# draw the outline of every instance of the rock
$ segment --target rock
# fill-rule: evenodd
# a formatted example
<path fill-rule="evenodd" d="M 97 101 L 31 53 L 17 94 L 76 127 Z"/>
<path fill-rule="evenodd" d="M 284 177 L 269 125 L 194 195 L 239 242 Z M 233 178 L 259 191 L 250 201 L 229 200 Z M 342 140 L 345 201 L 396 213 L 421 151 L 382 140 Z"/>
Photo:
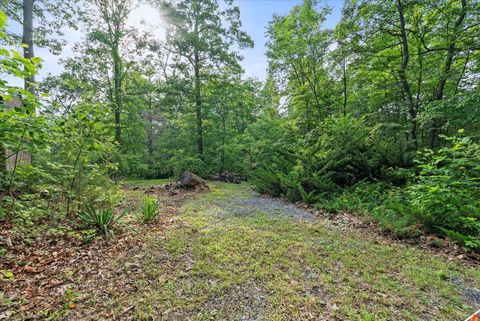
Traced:
<path fill-rule="evenodd" d="M 194 188 L 199 188 L 204 189 L 208 188 L 208 187 L 205 180 L 193 173 L 189 171 L 185 171 L 182 175 L 179 183 L 181 188 L 191 189 Z"/>
<path fill-rule="evenodd" d="M 8 247 L 13 247 L 13 244 L 11 239 L 10 236 L 1 236 L 0 234 L 0 245 L 6 245 Z"/>
<path fill-rule="evenodd" d="M 232 183 L 239 184 L 241 183 L 241 179 L 238 177 L 232 174 L 227 171 L 226 171 L 217 176 L 211 176 L 210 178 L 211 180 L 220 181 L 228 183 Z"/>
<path fill-rule="evenodd" d="M 5 242 L 8 247 L 13 247 L 13 244 L 11 239 L 9 236 L 7 237 Z"/>
<path fill-rule="evenodd" d="M 208 185 L 205 183 L 207 182 L 197 175 L 189 171 L 185 171 L 182 175 L 179 181 L 170 183 L 164 184 L 158 187 L 158 190 L 165 191 L 169 196 L 173 196 L 179 194 L 179 190 L 183 189 L 199 191 L 209 189 Z"/>

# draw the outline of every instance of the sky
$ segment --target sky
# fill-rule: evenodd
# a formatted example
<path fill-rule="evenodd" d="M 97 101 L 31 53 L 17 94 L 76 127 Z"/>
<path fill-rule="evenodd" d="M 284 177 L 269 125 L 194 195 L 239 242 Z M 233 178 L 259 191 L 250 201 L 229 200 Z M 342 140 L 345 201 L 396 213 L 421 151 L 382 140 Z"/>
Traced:
<path fill-rule="evenodd" d="M 300 4 L 302 0 L 237 0 L 234 2 L 240 9 L 243 29 L 251 36 L 256 46 L 252 49 L 248 49 L 244 51 L 244 59 L 242 63 L 244 69 L 247 77 L 256 77 L 263 81 L 266 77 L 267 65 L 267 59 L 265 55 L 266 49 L 265 45 L 267 41 L 265 34 L 269 21 L 271 21 L 274 14 L 284 15 L 288 13 L 294 5 Z M 343 6 L 343 0 L 325 0 L 320 2 L 321 5 L 327 5 L 332 8 L 332 12 L 325 23 L 324 27 L 328 28 L 332 28 L 339 22 L 341 15 L 341 10 Z"/>
<path fill-rule="evenodd" d="M 265 34 L 268 23 L 272 18 L 274 14 L 284 15 L 288 13 L 294 5 L 300 4 L 303 0 L 235 0 L 233 4 L 240 8 L 242 24 L 242 28 L 251 36 L 255 43 L 255 47 L 251 49 L 247 49 L 243 51 L 244 60 L 242 62 L 246 77 L 255 77 L 261 80 L 265 80 L 267 68 L 267 59 L 265 55 L 266 49 L 265 45 L 267 40 Z M 39 48 L 35 50 L 35 55 L 43 59 L 42 67 L 36 80 L 41 80 L 49 74 L 58 74 L 63 70 L 59 60 L 72 55 L 72 47 L 74 43 L 80 41 L 83 36 L 82 30 L 74 30 L 66 29 L 64 39 L 68 41 L 61 54 L 57 56 L 52 54 L 46 49 Z M 129 24 L 141 29 L 148 28 L 155 31 L 160 37 L 165 34 L 165 29 L 161 22 L 161 13 L 156 9 L 146 4 L 143 4 L 134 10 L 129 18 Z M 332 8 L 332 12 L 328 18 L 324 26 L 327 28 L 333 28 L 340 19 L 343 0 L 320 0 L 320 5 L 327 5 Z M 10 25 L 9 29 L 18 33 L 20 26 Z"/>

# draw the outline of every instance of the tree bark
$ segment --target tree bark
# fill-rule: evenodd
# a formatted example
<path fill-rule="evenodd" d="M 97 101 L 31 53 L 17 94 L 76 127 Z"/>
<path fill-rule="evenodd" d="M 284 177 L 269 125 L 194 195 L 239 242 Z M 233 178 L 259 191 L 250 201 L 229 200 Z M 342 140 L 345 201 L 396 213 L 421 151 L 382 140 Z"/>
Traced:
<path fill-rule="evenodd" d="M 7 163 L 6 155 L 6 151 L 4 147 L 0 143 L 0 192 L 4 190 L 6 181 L 5 182 L 6 176 L 6 161 Z"/>
<path fill-rule="evenodd" d="M 148 93 L 148 107 L 149 105 L 148 114 L 148 122 L 149 120 L 147 135 L 147 144 L 149 159 L 149 161 L 151 161 L 153 157 L 153 149 L 154 133 L 154 129 L 152 103 L 152 98 L 150 93 Z"/>
<path fill-rule="evenodd" d="M 195 82 L 194 80 L 195 86 L 195 107 L 196 111 L 197 133 L 197 153 L 202 160 L 204 155 L 203 134 L 203 117 L 202 112 L 201 89 L 200 66 L 199 48 L 195 44 L 194 53 L 194 74 Z M 195 21 L 194 33 L 198 36 L 198 20 Z"/>
<path fill-rule="evenodd" d="M 467 5 L 466 0 L 461 1 L 462 8 L 460 14 L 457 18 L 454 25 L 454 33 L 448 47 L 447 53 L 444 64 L 443 71 L 440 77 L 434 92 L 433 101 L 438 101 L 443 100 L 445 87 L 446 83 L 448 79 L 451 75 L 451 69 L 456 51 L 456 41 L 458 34 L 458 32 L 464 20 L 466 15 Z M 428 135 L 428 147 L 433 150 L 435 147 L 438 134 L 438 119 L 434 118 L 431 123 Z"/>
<path fill-rule="evenodd" d="M 409 116 L 410 125 L 409 136 L 410 140 L 413 142 L 415 147 L 417 146 L 417 137 L 416 133 L 417 131 L 416 112 L 412 97 L 411 91 L 407 76 L 407 70 L 410 56 L 409 52 L 408 39 L 407 39 L 403 5 L 401 0 L 397 0 L 397 10 L 399 15 L 400 25 L 400 35 L 402 46 L 402 62 L 400 66 L 399 72 L 399 76 L 402 89 L 407 111 Z"/>
<path fill-rule="evenodd" d="M 23 0 L 23 44 L 25 45 L 23 49 L 23 54 L 24 58 L 29 59 L 34 58 L 33 35 L 33 6 L 34 0 Z M 35 77 L 36 76 L 32 75 L 24 79 L 24 89 L 35 95 Z"/>
<path fill-rule="evenodd" d="M 221 174 L 224 172 L 225 164 L 225 152 L 226 134 L 226 126 L 227 116 L 225 115 L 223 115 L 222 120 L 222 146 L 221 150 L 220 161 L 221 165 L 219 174 Z"/>
<path fill-rule="evenodd" d="M 122 84 L 121 77 L 122 77 L 121 72 L 121 63 L 119 54 L 118 43 L 116 43 L 114 47 L 113 57 L 114 63 L 114 90 L 115 112 L 114 110 L 115 116 L 115 139 L 118 144 L 121 145 L 121 120 L 122 100 L 121 93 L 122 87 L 121 89 Z"/>

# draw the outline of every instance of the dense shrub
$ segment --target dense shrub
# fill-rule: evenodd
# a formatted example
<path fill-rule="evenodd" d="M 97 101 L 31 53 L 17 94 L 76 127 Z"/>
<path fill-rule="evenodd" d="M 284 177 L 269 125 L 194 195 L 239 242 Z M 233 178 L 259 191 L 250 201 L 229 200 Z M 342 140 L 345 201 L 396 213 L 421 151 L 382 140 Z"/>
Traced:
<path fill-rule="evenodd" d="M 142 155 L 130 154 L 125 153 L 125 154 L 116 153 L 114 160 L 118 163 L 118 170 L 120 175 L 132 178 L 143 178 L 147 177 L 152 176 L 154 171 L 148 165 Z"/>
<path fill-rule="evenodd" d="M 471 248 L 480 249 L 480 146 L 469 137 L 444 137 L 450 144 L 436 151 L 426 150 L 418 164 L 421 170 L 416 183 L 409 187 L 416 214 L 423 224 L 431 229 L 437 230 L 455 240 L 462 243 Z"/>
<path fill-rule="evenodd" d="M 83 96 L 67 108 L 63 105 L 54 104 L 38 92 L 37 96 L 27 90 L 10 85 L 4 80 L 0 80 L 0 87 L 0 180 L 0 219 L 9 219 L 13 224 L 12 234 L 22 237 L 34 234 L 33 230 L 40 230 L 40 227 L 56 227 L 59 222 L 67 216 L 77 212 L 81 204 L 86 203 L 105 206 L 110 205 L 116 200 L 117 189 L 108 176 L 116 167 L 109 157 L 115 149 L 106 120 L 109 106 L 99 102 L 97 95 Z M 41 61 L 38 57 L 30 59 L 24 58 L 17 51 L 2 49 L 0 53 L 0 73 L 21 80 L 36 74 Z M 19 152 L 32 155 L 31 163 L 16 163 L 6 171 L 6 157 L 12 164 L 13 156 Z M 8 42 L 6 35 L 6 15 L 0 10 L 0 40 Z M 4 108 L 4 101 L 13 101 L 19 104 L 14 108 Z M 5 157 L 7 149 L 10 153 Z"/>
<path fill-rule="evenodd" d="M 394 184 L 404 184 L 413 173 L 401 167 L 411 163 L 411 157 L 407 151 L 407 145 L 402 137 L 389 134 L 389 128 L 385 126 L 370 127 L 363 119 L 347 115 L 343 117 L 328 117 L 315 129 L 310 131 L 307 135 L 299 136 L 294 129 L 285 130 L 283 135 L 274 142 L 263 146 L 263 152 L 259 153 L 258 166 L 253 168 L 253 181 L 259 190 L 274 195 L 282 195 L 293 201 L 301 200 L 308 203 L 314 203 L 321 199 L 337 193 L 343 188 L 347 188 L 365 180 L 370 181 L 385 179 Z M 291 137 L 302 137 L 295 140 Z"/>
<path fill-rule="evenodd" d="M 190 171 L 202 177 L 206 177 L 208 173 L 208 169 L 204 161 L 198 157 L 184 156 L 186 157 L 179 156 L 172 158 L 171 165 L 173 169 L 174 176 L 178 178 L 181 176 L 184 171 Z"/>
<path fill-rule="evenodd" d="M 427 150 L 421 156 L 416 170 L 413 160 L 413 147 L 395 125 L 382 124 L 370 127 L 364 119 L 347 115 L 343 117 L 328 117 L 316 128 L 301 136 L 288 122 L 279 125 L 282 134 L 270 135 L 254 143 L 257 148 L 255 161 L 251 167 L 251 179 L 259 191 L 276 196 L 283 196 L 290 200 L 310 203 L 331 211 L 347 210 L 362 213 L 379 223 L 381 227 L 401 237 L 416 237 L 423 229 L 441 233 L 471 248 L 480 249 L 480 146 L 470 138 L 444 137 L 446 146 L 436 151 Z"/>
<path fill-rule="evenodd" d="M 409 183 L 405 188 L 397 187 L 388 182 L 361 182 L 349 188 L 344 188 L 339 192 L 325 195 L 317 200 L 317 207 L 333 212 L 345 210 L 362 214 L 380 224 L 381 227 L 401 237 L 416 237 L 424 230 L 442 234 L 461 244 L 478 251 L 480 247 L 480 154 L 479 145 L 470 138 L 464 137 L 444 137 L 448 145 L 436 151 L 426 150 L 417 162 L 419 167 L 419 172 L 417 176 L 413 176 L 413 172 L 407 169 L 403 169 L 394 175 L 403 176 Z"/>
<path fill-rule="evenodd" d="M 413 214 L 411 208 L 409 194 L 404 188 L 400 188 L 384 182 L 360 182 L 354 186 L 343 189 L 338 193 L 329 195 L 319 200 L 315 206 L 324 210 L 334 213 L 342 211 L 347 211 L 363 215 L 366 220 L 371 220 L 377 223 L 384 230 L 392 233 L 398 237 L 403 238 L 408 238 L 418 236 L 421 232 L 421 226 L 419 221 Z"/>

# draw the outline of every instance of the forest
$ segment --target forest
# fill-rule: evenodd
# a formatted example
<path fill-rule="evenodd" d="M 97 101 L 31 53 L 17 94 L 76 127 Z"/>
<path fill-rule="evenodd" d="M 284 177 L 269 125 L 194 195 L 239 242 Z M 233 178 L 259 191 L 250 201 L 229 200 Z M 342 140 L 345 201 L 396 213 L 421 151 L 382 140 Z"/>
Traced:
<path fill-rule="evenodd" d="M 480 294 L 480 0 L 276 0 L 0 0 L 0 320 L 466 320 L 479 320 Z M 257 38 L 248 33 L 243 10 L 264 4 L 273 8 Z M 254 48 L 264 45 L 265 71 L 245 63 Z M 147 7 L 159 20 L 130 23 L 138 7 Z M 58 61 L 58 70 L 44 70 L 51 59 Z M 72 42 L 68 32 L 76 32 L 80 40 Z"/>

